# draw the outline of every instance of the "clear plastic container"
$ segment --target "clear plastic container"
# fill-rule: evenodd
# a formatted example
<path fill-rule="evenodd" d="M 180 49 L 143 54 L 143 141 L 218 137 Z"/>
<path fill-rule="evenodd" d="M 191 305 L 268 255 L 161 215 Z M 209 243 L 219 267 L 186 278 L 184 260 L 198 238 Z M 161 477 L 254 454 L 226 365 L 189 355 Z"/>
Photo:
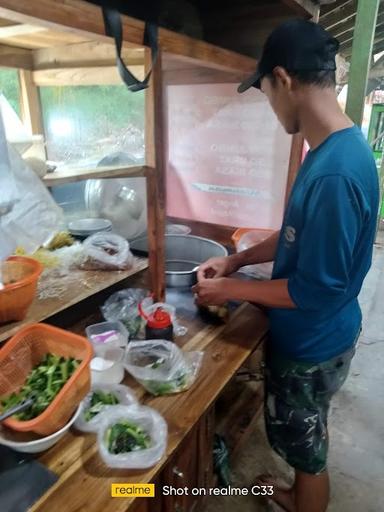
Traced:
<path fill-rule="evenodd" d="M 86 328 L 86 334 L 96 353 L 97 348 L 109 346 L 126 347 L 129 339 L 129 333 L 123 324 L 118 321 L 107 321 L 91 325 Z"/>
<path fill-rule="evenodd" d="M 90 363 L 91 373 L 91 382 L 92 386 L 102 384 L 117 384 L 121 383 L 124 377 L 124 360 L 125 350 L 120 347 L 99 346 L 95 351 L 94 356 Z"/>

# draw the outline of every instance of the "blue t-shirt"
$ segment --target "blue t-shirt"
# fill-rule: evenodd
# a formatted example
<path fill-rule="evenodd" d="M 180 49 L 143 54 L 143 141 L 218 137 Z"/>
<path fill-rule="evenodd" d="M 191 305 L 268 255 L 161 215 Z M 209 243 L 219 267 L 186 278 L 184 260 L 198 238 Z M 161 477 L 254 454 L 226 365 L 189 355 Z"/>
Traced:
<path fill-rule="evenodd" d="M 357 298 L 364 279 L 370 267 L 379 205 L 379 190 L 377 169 L 370 148 L 357 126 L 332 133 L 320 146 L 309 152 L 297 176 L 285 214 L 276 255 L 272 279 L 288 278 L 289 293 L 297 309 L 270 308 L 269 312 L 272 349 L 291 359 L 315 362 L 321 362 L 340 354 L 352 346 L 361 324 L 362 317 Z"/>

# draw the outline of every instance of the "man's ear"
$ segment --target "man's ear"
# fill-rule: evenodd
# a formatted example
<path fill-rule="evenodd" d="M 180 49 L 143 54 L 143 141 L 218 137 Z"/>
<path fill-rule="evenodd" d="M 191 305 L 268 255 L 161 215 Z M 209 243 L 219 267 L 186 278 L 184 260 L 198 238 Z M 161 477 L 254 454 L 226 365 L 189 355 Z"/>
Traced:
<path fill-rule="evenodd" d="M 275 78 L 276 81 L 281 84 L 285 88 L 289 90 L 290 92 L 292 89 L 292 80 L 291 76 L 287 73 L 286 69 L 280 66 L 276 66 L 273 70 L 273 74 Z"/>

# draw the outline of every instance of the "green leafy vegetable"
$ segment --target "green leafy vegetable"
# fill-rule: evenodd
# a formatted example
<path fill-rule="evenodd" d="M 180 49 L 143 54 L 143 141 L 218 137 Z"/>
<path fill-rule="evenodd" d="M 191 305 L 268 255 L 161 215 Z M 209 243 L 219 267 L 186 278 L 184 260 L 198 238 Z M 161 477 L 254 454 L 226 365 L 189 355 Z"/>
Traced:
<path fill-rule="evenodd" d="M 168 394 L 180 392 L 188 387 L 189 378 L 189 374 L 185 372 L 180 372 L 178 376 L 174 379 L 169 381 L 164 381 L 148 380 L 143 382 L 144 387 L 154 395 L 158 396 Z"/>
<path fill-rule="evenodd" d="M 15 415 L 18 420 L 25 421 L 32 419 L 40 415 L 50 404 L 80 364 L 80 361 L 73 358 L 66 358 L 48 353 L 41 362 L 32 369 L 24 384 L 18 392 L 5 397 L 1 401 L 2 411 L 5 411 L 31 397 L 34 403 L 27 409 Z"/>
<path fill-rule="evenodd" d="M 84 419 L 88 422 L 94 417 L 101 412 L 104 406 L 109 405 L 116 405 L 120 403 L 118 398 L 112 393 L 107 393 L 99 390 L 94 392 L 93 393 L 91 398 L 89 407 L 85 410 L 84 415 Z"/>
<path fill-rule="evenodd" d="M 163 358 L 159 358 L 159 359 L 148 366 L 152 369 L 157 369 L 165 364 L 165 359 Z"/>
<path fill-rule="evenodd" d="M 106 433 L 106 442 L 109 453 L 117 454 L 130 452 L 149 448 L 151 441 L 149 434 L 136 424 L 128 421 L 120 421 L 109 428 Z"/>
<path fill-rule="evenodd" d="M 144 324 L 142 319 L 140 315 L 135 317 L 131 317 L 121 318 L 120 321 L 124 324 L 128 331 L 131 339 L 136 337 L 138 335 Z"/>

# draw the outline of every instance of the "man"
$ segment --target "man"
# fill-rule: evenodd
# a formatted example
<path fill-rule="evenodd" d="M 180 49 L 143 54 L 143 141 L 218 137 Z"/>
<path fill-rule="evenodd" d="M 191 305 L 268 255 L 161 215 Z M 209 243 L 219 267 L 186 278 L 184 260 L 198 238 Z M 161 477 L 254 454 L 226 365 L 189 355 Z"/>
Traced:
<path fill-rule="evenodd" d="M 195 292 L 201 304 L 220 304 L 229 300 L 251 301 L 267 307 L 270 321 L 270 339 L 267 350 L 266 395 L 265 418 L 268 437 L 271 445 L 295 470 L 295 482 L 291 489 L 275 488 L 274 500 L 285 510 L 300 512 L 325 512 L 329 499 L 329 481 L 326 464 L 328 443 L 327 418 L 331 398 L 346 379 L 362 319 L 357 297 L 371 262 L 379 199 L 377 170 L 369 147 L 360 131 L 340 109 L 335 92 L 335 58 L 339 43 L 319 26 L 305 20 L 290 20 L 279 27 L 268 37 L 256 73 L 238 87 L 240 93 L 253 86 L 264 93 L 282 125 L 289 134 L 301 133 L 308 142 L 310 150 L 297 176 L 285 214 L 281 230 L 260 244 L 241 253 L 224 258 L 211 259 L 200 267 Z M 243 266 L 275 260 L 271 282 L 242 281 L 226 277 Z"/>

